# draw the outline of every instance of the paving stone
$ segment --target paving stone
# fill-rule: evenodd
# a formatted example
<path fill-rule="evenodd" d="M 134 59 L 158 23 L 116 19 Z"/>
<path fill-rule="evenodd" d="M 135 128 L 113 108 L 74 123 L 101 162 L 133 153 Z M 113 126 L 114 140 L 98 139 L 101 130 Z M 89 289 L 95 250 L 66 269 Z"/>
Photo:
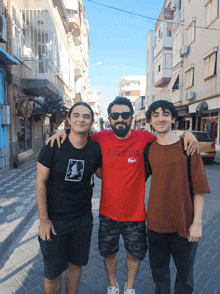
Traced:
<path fill-rule="evenodd" d="M 6 294 L 10 293 L 25 294 L 36 293 L 43 294 L 43 281 L 44 277 L 42 256 L 39 249 L 38 238 L 38 214 L 35 214 L 30 221 L 12 243 L 7 252 L 0 261 L 0 294 Z M 220 230 L 220 201 L 219 196 L 220 184 L 219 180 L 220 166 L 205 166 L 210 183 L 212 194 L 207 196 L 205 200 L 203 227 L 203 236 L 200 241 L 195 264 L 195 294 L 220 294 L 220 271 L 219 256 L 220 237 L 218 233 Z M 101 294 L 106 293 L 106 289 L 108 285 L 108 278 L 104 266 L 103 259 L 98 253 L 97 248 L 99 213 L 97 207 L 99 202 L 100 194 L 101 181 L 97 181 L 95 186 L 93 198 L 93 202 L 95 209 L 93 210 L 94 220 L 94 224 L 91 247 L 91 252 L 88 265 L 83 270 L 78 294 Z M 34 189 L 36 173 L 36 166 L 22 170 L 17 170 L 11 178 L 4 179 L 4 175 L 0 177 L 0 184 L 5 183 L 14 182 L 8 188 L 12 187 L 15 191 L 12 196 L 10 193 L 6 193 L 5 188 L 1 190 L 0 202 L 5 201 L 6 206 L 0 206 L 0 221 L 1 224 L 4 216 L 6 222 L 6 216 L 15 213 L 22 204 L 25 208 L 22 213 L 26 211 L 26 207 L 34 201 L 36 201 Z M 152 278 L 147 255 L 141 263 L 135 284 L 136 294 L 154 294 L 154 284 Z M 122 237 L 120 240 L 120 249 L 118 256 L 117 279 L 122 291 L 126 278 L 126 253 L 124 249 Z M 176 271 L 173 262 L 171 264 L 172 290 Z M 146 184 L 146 196 L 149 190 L 149 183 Z M 65 286 L 60 293 L 65 294 Z M 1 226 L 0 227 L 0 237 L 1 235 Z"/>

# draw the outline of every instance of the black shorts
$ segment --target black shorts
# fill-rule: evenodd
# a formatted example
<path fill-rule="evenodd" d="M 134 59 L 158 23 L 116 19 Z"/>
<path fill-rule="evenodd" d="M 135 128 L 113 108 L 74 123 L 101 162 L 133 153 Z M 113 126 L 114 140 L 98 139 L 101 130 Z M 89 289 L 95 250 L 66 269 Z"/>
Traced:
<path fill-rule="evenodd" d="M 100 220 L 98 244 L 99 250 L 100 255 L 106 257 L 110 257 L 116 254 L 119 250 L 119 238 L 121 233 L 124 241 L 124 245 L 126 250 L 131 256 L 139 261 L 143 260 L 147 251 L 147 238 L 145 221 L 121 222 L 113 220 L 105 216 L 100 214 Z"/>
<path fill-rule="evenodd" d="M 74 231 L 70 233 L 58 236 L 51 234 L 52 241 L 44 241 L 38 237 L 39 242 L 41 251 L 42 251 L 44 263 L 44 274 L 47 279 L 52 280 L 56 278 L 62 274 L 68 267 L 68 263 L 80 266 L 85 266 L 88 262 L 90 246 L 92 231 L 93 224 L 91 220 L 87 221 L 86 219 L 87 225 L 82 227 L 81 225 Z"/>

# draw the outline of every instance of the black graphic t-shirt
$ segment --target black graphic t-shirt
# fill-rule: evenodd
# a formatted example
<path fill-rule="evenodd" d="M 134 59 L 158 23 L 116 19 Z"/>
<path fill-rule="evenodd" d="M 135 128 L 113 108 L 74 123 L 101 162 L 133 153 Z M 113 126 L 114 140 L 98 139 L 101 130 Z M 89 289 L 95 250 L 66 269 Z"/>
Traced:
<path fill-rule="evenodd" d="M 75 226 L 86 216 L 92 218 L 91 213 L 91 199 L 92 195 L 91 176 L 96 170 L 98 168 L 102 166 L 102 159 L 100 145 L 89 138 L 87 144 L 81 149 L 74 148 L 68 138 L 59 149 L 56 143 L 51 149 L 50 145 L 44 146 L 41 151 L 37 161 L 46 167 L 50 168 L 49 178 L 47 184 L 47 200 L 49 217 L 52 221 L 57 235 L 66 233 L 74 229 Z"/>

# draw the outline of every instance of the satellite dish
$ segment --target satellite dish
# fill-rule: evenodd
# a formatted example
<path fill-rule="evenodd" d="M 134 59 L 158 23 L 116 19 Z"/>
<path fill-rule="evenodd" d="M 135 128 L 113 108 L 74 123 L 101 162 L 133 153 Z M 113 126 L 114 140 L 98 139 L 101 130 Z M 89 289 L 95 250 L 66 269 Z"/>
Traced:
<path fill-rule="evenodd" d="M 68 29 L 71 34 L 75 37 L 78 37 L 80 34 L 80 29 L 78 25 L 74 22 L 70 22 L 68 26 Z"/>

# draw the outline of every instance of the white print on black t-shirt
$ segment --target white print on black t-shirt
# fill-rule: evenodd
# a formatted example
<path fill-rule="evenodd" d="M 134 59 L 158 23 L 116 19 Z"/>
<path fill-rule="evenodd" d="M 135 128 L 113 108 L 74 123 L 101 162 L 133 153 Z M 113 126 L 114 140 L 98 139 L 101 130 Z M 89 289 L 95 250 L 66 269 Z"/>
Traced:
<path fill-rule="evenodd" d="M 84 160 L 81 160 L 69 159 L 69 162 L 66 174 L 65 180 L 68 181 L 81 181 L 84 171 Z"/>

